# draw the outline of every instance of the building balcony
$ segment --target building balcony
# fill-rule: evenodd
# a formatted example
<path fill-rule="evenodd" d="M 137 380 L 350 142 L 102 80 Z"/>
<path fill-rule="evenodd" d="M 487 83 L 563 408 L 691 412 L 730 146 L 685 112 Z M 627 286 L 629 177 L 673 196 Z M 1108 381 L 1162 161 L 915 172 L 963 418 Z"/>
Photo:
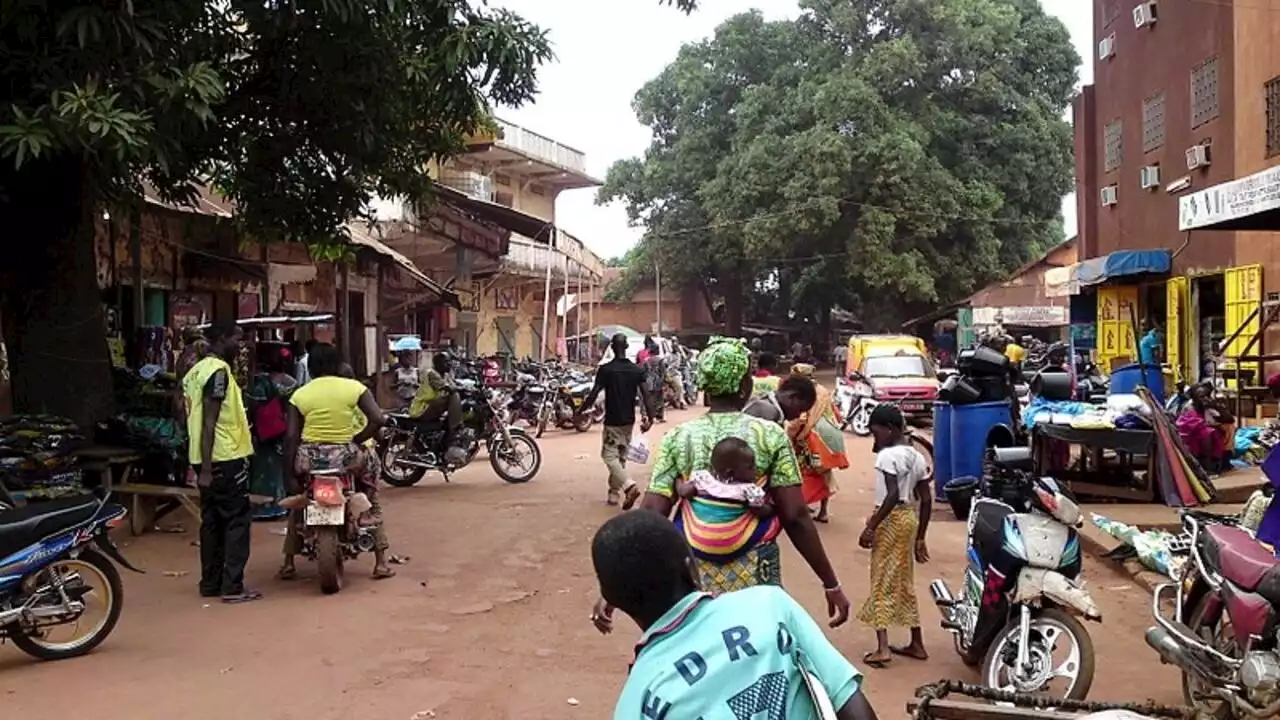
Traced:
<path fill-rule="evenodd" d="M 494 184 L 492 178 L 474 171 L 448 169 L 440 173 L 439 182 L 444 185 L 459 191 L 470 197 L 490 202 L 494 202 Z"/>
<path fill-rule="evenodd" d="M 588 174 L 584 153 L 557 141 L 501 119 L 496 119 L 502 134 L 493 143 L 478 143 L 467 153 L 451 160 L 456 172 L 469 172 L 490 177 L 495 171 L 516 178 L 523 183 L 539 183 L 554 192 L 565 190 L 601 186 L 602 182 Z"/>
<path fill-rule="evenodd" d="M 571 283 L 576 283 L 581 266 L 581 274 L 584 284 L 594 276 L 598 282 L 603 276 L 603 261 L 575 239 L 558 230 L 556 247 L 533 242 L 530 238 L 512 232 L 507 255 L 502 259 L 500 272 L 506 274 L 545 279 L 549 263 L 553 281 L 563 283 L 567 269 Z"/>

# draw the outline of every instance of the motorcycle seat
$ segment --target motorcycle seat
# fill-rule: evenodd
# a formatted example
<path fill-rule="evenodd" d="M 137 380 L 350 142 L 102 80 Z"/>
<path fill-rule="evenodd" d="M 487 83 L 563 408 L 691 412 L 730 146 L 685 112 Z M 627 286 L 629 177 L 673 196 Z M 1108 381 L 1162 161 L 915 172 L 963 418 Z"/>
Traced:
<path fill-rule="evenodd" d="M 1007 470 L 1033 471 L 1034 467 L 1034 460 L 1031 448 L 1027 447 L 1011 447 L 1007 448 L 997 447 L 990 450 L 992 463 L 999 468 Z"/>
<path fill-rule="evenodd" d="M 1207 541 L 1204 546 L 1207 562 L 1215 566 L 1221 575 L 1244 590 L 1251 592 L 1259 592 L 1273 602 L 1280 602 L 1280 561 L 1246 532 L 1236 527 L 1224 525 L 1211 525 L 1206 528 Z"/>
<path fill-rule="evenodd" d="M 98 499 L 91 495 L 79 495 L 70 497 L 35 503 L 0 513 L 0 559 L 5 558 L 55 533 L 78 525 L 92 518 L 99 508 Z"/>

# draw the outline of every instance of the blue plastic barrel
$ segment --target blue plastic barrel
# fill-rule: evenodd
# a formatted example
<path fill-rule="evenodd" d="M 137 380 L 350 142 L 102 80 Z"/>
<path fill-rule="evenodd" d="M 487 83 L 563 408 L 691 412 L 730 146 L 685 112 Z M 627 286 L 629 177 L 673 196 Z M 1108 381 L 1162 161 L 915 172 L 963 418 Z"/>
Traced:
<path fill-rule="evenodd" d="M 1109 394 L 1133 394 L 1139 386 L 1145 386 L 1151 391 L 1158 403 L 1163 404 L 1165 399 L 1164 377 L 1162 369 L 1157 365 L 1140 365 L 1135 363 L 1120 368 L 1112 372 L 1110 379 Z"/>
<path fill-rule="evenodd" d="M 937 497 L 940 501 L 946 501 L 944 487 L 950 483 L 953 476 L 951 472 L 951 445 L 952 407 L 948 402 L 935 402 L 933 407 L 932 439 L 934 446 L 934 476 L 935 490 Z"/>
<path fill-rule="evenodd" d="M 951 478 L 982 477 L 982 468 L 984 456 L 988 447 L 988 439 L 994 429 L 1001 428 L 1001 444 L 1013 437 L 1011 408 L 1008 401 L 993 401 L 964 405 L 953 406 L 951 413 L 950 439 Z"/>

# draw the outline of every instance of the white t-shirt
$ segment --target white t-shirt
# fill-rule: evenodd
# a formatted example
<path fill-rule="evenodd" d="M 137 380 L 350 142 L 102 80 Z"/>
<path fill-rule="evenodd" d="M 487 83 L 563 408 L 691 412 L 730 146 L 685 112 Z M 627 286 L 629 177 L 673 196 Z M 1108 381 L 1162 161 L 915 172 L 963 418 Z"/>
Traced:
<path fill-rule="evenodd" d="M 899 493 L 899 502 L 911 504 L 915 502 L 913 492 L 916 485 L 927 477 L 928 463 L 922 454 L 911 445 L 896 445 L 880 450 L 876 457 L 876 480 L 874 502 L 876 506 L 882 505 L 888 495 L 887 474 L 896 476 Z"/>

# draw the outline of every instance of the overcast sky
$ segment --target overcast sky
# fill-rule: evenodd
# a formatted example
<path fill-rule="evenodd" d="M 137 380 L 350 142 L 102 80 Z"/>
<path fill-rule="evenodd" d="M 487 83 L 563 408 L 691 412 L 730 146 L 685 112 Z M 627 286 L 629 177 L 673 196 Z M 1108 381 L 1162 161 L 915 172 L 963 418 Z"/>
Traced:
<path fill-rule="evenodd" d="M 649 142 L 649 130 L 637 122 L 630 105 L 636 91 L 674 59 L 682 44 L 708 37 L 726 17 L 755 8 L 771 19 L 782 19 L 799 14 L 796 0 L 701 0 L 699 11 L 687 16 L 654 0 L 494 0 L 494 4 L 507 7 L 549 31 L 558 59 L 540 70 L 540 93 L 535 104 L 514 110 L 500 109 L 503 118 L 585 152 L 589 171 L 601 180 L 613 161 L 642 154 Z M 621 204 L 597 208 L 593 189 L 562 192 L 557 203 L 557 223 L 604 258 L 620 255 L 637 241 L 643 230 L 629 227 Z M 1040 0 L 1048 12 L 1063 20 L 1085 65 L 1079 70 L 1083 82 L 1092 81 L 1092 42 L 1091 3 L 1084 0 Z M 1064 205 L 1067 234 L 1075 233 L 1074 199 L 1066 198 Z"/>

